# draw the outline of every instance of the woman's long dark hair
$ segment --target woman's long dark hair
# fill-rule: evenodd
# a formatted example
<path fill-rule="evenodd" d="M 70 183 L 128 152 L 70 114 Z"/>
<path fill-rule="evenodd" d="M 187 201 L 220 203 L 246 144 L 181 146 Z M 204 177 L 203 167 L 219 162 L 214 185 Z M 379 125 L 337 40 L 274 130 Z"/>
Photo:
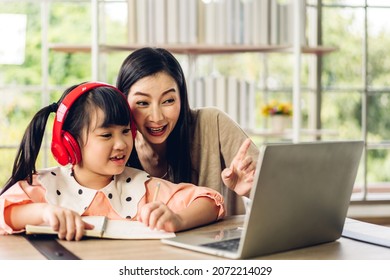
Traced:
<path fill-rule="evenodd" d="M 104 118 L 103 127 L 107 127 L 111 125 L 118 125 L 125 126 L 131 123 L 129 107 L 125 98 L 116 90 L 110 87 L 101 86 L 84 93 L 73 103 L 63 124 L 63 130 L 67 131 L 76 139 L 80 146 L 82 145 L 82 132 L 89 127 L 91 119 L 91 114 L 99 108 L 103 111 L 105 119 Z M 57 102 L 41 109 L 35 115 L 29 124 L 25 132 L 19 147 L 14 161 L 12 174 L 6 183 L 0 194 L 4 193 L 8 189 L 18 181 L 25 180 L 31 185 L 32 184 L 33 176 L 36 172 L 36 162 L 41 146 L 48 118 L 51 112 L 56 112 Z M 59 104 L 77 85 L 66 90 L 57 104 Z"/>
<path fill-rule="evenodd" d="M 164 72 L 171 76 L 177 84 L 180 92 L 181 108 L 178 120 L 175 127 L 167 139 L 167 161 L 173 173 L 173 179 L 175 183 L 186 182 L 191 182 L 191 172 L 192 168 L 191 163 L 190 150 L 191 132 L 189 127 L 192 122 L 191 112 L 189 106 L 187 89 L 185 77 L 182 69 L 176 58 L 167 50 L 160 48 L 154 48 L 146 47 L 134 51 L 125 59 L 119 71 L 116 87 L 127 96 L 132 85 L 142 78 L 156 74 L 160 72 Z M 134 149 L 129 160 L 129 165 L 138 168 L 143 169 L 137 155 L 136 149 Z"/>

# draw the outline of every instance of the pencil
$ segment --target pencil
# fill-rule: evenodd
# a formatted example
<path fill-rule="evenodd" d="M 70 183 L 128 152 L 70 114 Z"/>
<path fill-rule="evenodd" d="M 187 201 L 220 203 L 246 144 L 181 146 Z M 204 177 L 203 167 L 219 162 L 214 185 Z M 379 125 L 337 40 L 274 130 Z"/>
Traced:
<path fill-rule="evenodd" d="M 153 201 L 153 202 L 157 200 L 158 195 L 160 188 L 160 182 L 157 182 L 157 186 L 154 194 Z"/>

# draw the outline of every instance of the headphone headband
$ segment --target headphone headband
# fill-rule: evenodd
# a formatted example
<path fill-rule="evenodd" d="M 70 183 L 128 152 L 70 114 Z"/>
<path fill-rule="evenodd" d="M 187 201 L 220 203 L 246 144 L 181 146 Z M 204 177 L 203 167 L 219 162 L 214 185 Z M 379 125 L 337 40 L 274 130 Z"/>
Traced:
<path fill-rule="evenodd" d="M 69 132 L 63 130 L 63 125 L 70 108 L 75 101 L 83 94 L 97 87 L 109 87 L 115 90 L 121 94 L 127 102 L 125 95 L 115 87 L 109 84 L 101 82 L 88 82 L 79 85 L 70 91 L 61 102 L 57 110 L 53 126 L 53 131 L 51 149 L 53 155 L 57 161 L 62 165 L 72 164 L 73 165 L 81 161 L 81 152 L 78 143 Z M 135 137 L 136 130 L 131 113 L 130 114 L 132 136 Z"/>

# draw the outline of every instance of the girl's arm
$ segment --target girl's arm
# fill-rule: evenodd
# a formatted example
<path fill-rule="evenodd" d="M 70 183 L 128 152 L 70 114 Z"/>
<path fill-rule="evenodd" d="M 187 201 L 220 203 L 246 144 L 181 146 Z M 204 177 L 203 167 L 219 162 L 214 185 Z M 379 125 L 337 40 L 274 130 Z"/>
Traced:
<path fill-rule="evenodd" d="M 83 222 L 79 214 L 71 210 L 57 206 L 44 203 L 28 203 L 30 204 L 15 205 L 7 207 L 4 212 L 6 222 L 15 230 L 23 230 L 27 224 L 37 225 L 42 224 L 47 224 L 51 226 L 53 230 L 58 231 L 58 239 L 74 240 L 80 240 L 84 233 L 84 228 L 87 229 L 93 228 L 93 226 Z"/>
<path fill-rule="evenodd" d="M 154 230 L 154 228 L 171 232 L 176 232 L 207 224 L 217 220 L 220 209 L 221 206 L 216 205 L 214 200 L 207 197 L 199 197 L 192 202 L 188 207 L 176 213 L 170 210 L 167 205 L 161 202 L 154 202 L 146 204 L 141 208 L 141 212 L 139 216 L 139 220 Z"/>

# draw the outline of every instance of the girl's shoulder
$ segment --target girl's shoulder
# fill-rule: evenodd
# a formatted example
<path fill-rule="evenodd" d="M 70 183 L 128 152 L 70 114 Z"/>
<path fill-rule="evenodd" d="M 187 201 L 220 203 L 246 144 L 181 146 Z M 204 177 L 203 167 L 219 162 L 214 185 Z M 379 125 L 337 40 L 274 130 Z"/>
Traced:
<path fill-rule="evenodd" d="M 51 174 L 55 176 L 55 175 L 60 173 L 63 172 L 67 172 L 69 169 L 69 172 L 71 172 L 71 168 L 67 166 L 62 166 L 64 167 L 58 166 L 53 166 L 55 167 L 50 167 L 38 170 L 36 176 L 40 175 Z"/>
<path fill-rule="evenodd" d="M 67 165 L 68 166 L 58 166 L 45 168 L 38 171 L 37 170 L 36 178 L 41 184 L 44 182 L 49 181 L 48 183 L 50 184 L 55 183 L 62 180 L 65 177 L 73 177 L 73 172 L 72 167 Z"/>

